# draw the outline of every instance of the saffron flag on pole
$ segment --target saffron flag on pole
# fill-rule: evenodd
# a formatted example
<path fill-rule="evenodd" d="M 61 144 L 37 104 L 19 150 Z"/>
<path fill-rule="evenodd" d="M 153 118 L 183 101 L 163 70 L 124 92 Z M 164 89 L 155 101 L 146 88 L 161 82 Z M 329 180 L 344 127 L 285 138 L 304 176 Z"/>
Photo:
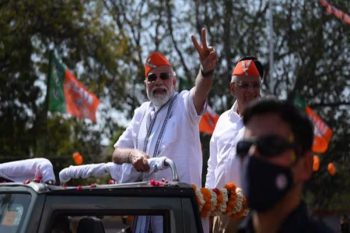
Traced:
<path fill-rule="evenodd" d="M 312 151 L 315 153 L 323 153 L 327 151 L 333 132 L 331 128 L 324 122 L 320 116 L 313 111 L 311 107 L 307 105 L 304 99 L 298 95 L 296 95 L 294 99 L 294 104 L 301 109 L 305 111 L 314 126 L 314 138 L 312 147 Z"/>
<path fill-rule="evenodd" d="M 69 113 L 71 115 L 81 119 L 86 117 L 96 123 L 96 114 L 97 108 L 99 104 L 99 100 L 93 93 L 89 92 L 85 86 L 80 82 L 76 78 L 70 70 L 54 55 L 52 55 L 51 65 L 50 69 L 49 90 L 49 110 L 53 112 Z"/>
<path fill-rule="evenodd" d="M 316 114 L 309 106 L 306 106 L 305 111 L 313 123 L 314 125 L 314 137 L 312 149 L 314 153 L 324 153 L 328 148 L 329 143 L 333 134 L 333 132 L 328 126 L 321 118 L 321 117 Z"/>
<path fill-rule="evenodd" d="M 200 132 L 205 133 L 211 135 L 213 132 L 215 128 L 215 126 L 219 118 L 219 115 L 215 113 L 215 111 L 209 106 L 207 106 L 207 110 L 202 116 L 199 124 L 199 128 Z"/>

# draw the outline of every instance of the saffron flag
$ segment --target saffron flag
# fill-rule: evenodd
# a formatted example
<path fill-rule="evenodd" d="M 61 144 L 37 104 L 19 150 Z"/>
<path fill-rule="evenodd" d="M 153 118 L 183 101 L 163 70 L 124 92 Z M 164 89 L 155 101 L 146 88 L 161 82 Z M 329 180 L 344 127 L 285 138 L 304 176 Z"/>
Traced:
<path fill-rule="evenodd" d="M 327 151 L 329 143 L 333 134 L 333 132 L 331 128 L 323 121 L 321 117 L 317 114 L 308 106 L 303 98 L 298 95 L 296 95 L 294 99 L 294 104 L 301 109 L 305 111 L 309 118 L 312 122 L 314 126 L 314 138 L 313 142 L 312 151 L 315 153 L 323 153 Z"/>
<path fill-rule="evenodd" d="M 333 134 L 333 132 L 323 120 L 308 106 L 305 109 L 306 113 L 314 124 L 314 137 L 312 149 L 314 153 L 324 153 L 328 148 L 329 143 Z"/>
<path fill-rule="evenodd" d="M 50 70 L 49 90 L 49 110 L 53 112 L 57 112 L 68 113 L 80 119 L 87 118 L 96 123 L 96 114 L 97 108 L 99 104 L 99 100 L 93 93 L 89 92 L 85 86 L 80 82 L 76 78 L 70 70 L 61 62 L 53 54 L 52 58 Z"/>
<path fill-rule="evenodd" d="M 208 105 L 207 110 L 202 116 L 199 124 L 199 128 L 200 132 L 205 133 L 211 135 L 213 132 L 215 128 L 215 126 L 219 118 L 219 115 L 215 113 L 215 111 L 209 107 Z"/>

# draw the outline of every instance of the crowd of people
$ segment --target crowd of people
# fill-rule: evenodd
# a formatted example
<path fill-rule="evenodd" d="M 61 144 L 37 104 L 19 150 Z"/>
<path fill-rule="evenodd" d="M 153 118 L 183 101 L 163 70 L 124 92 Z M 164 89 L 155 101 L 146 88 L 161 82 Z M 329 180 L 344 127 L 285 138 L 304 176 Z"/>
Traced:
<path fill-rule="evenodd" d="M 252 232 L 267 233 L 282 232 L 332 232 L 328 227 L 310 217 L 302 197 L 303 184 L 312 176 L 312 157 L 311 150 L 313 138 L 313 126 L 308 117 L 290 103 L 273 97 L 261 97 L 261 86 L 264 75 L 263 64 L 254 56 L 244 56 L 233 65 L 229 89 L 235 100 L 231 108 L 221 114 L 210 140 L 210 151 L 205 186 L 209 188 L 223 188 L 226 183 L 233 182 L 242 189 L 247 198 L 250 211 L 246 218 L 239 220 L 224 216 L 202 219 L 204 232 Z M 200 117 L 206 111 L 208 95 L 213 85 L 218 58 L 216 50 L 207 43 L 206 28 L 202 28 L 200 40 L 192 35 L 192 41 L 199 58 L 199 68 L 194 87 L 177 93 L 176 86 L 177 78 L 175 70 L 168 59 L 159 51 L 151 52 L 145 62 L 144 69 L 146 93 L 149 100 L 137 108 L 130 123 L 114 145 L 112 161 L 120 166 L 121 174 L 129 174 L 132 169 L 138 173 L 137 180 L 162 179 L 171 179 L 173 174 L 167 169 L 150 174 L 149 158 L 167 157 L 173 160 L 176 166 L 180 181 L 201 186 L 203 157 L 200 143 L 199 126 Z M 136 221 L 133 232 L 162 232 L 162 220 L 154 216 L 140 216 Z"/>

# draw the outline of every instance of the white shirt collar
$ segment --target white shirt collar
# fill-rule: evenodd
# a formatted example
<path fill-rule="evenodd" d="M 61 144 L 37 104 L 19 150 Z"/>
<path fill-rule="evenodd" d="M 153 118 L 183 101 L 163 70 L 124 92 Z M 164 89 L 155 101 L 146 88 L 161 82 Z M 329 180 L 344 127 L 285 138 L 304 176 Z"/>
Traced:
<path fill-rule="evenodd" d="M 242 117 L 238 114 L 237 109 L 238 111 L 238 105 L 237 100 L 236 100 L 230 110 L 229 114 L 230 118 L 236 118 L 234 119 L 240 118 Z"/>

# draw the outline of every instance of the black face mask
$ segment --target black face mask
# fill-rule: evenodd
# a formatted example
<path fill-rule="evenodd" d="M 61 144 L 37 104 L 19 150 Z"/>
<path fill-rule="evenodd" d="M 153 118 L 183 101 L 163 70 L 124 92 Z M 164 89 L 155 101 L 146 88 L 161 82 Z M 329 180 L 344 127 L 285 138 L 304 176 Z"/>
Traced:
<path fill-rule="evenodd" d="M 253 156 L 247 156 L 243 161 L 242 175 L 241 176 L 242 189 L 247 198 L 248 203 L 248 207 L 259 212 L 263 212 L 270 209 L 280 200 L 285 196 L 287 192 L 291 189 L 293 182 L 292 174 L 289 168 L 287 168 L 272 164 L 260 159 Z"/>

